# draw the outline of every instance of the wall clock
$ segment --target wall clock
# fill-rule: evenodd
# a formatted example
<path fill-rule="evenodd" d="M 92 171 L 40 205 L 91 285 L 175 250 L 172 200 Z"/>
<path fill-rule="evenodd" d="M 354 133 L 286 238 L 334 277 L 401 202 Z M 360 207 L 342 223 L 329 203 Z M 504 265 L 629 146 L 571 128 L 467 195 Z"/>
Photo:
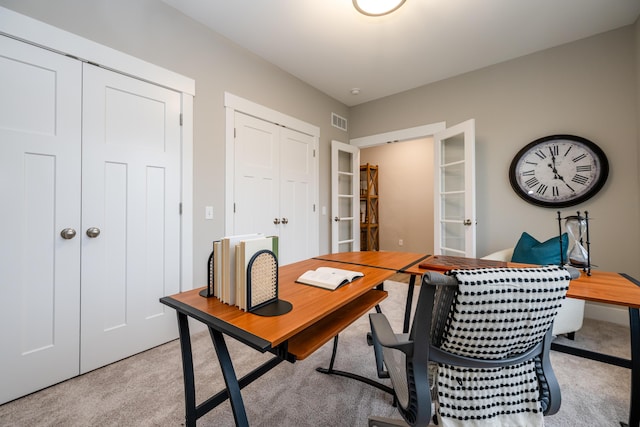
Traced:
<path fill-rule="evenodd" d="M 596 194 L 603 186 L 608 176 L 609 168 L 607 157 L 601 149 L 594 143 L 584 138 L 572 135 L 552 135 L 535 140 L 524 147 L 516 154 L 511 163 L 509 171 L 509 177 L 512 188 L 524 200 L 537 206 L 560 208 L 576 205 L 587 200 Z"/>

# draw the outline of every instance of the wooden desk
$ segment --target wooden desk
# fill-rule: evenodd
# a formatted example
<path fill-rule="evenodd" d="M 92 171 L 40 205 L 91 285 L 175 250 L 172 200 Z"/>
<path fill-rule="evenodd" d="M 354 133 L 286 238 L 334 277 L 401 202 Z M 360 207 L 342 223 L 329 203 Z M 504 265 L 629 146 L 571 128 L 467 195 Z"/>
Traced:
<path fill-rule="evenodd" d="M 247 426 L 248 422 L 240 390 L 264 374 L 284 360 L 291 362 L 304 359 L 388 296 L 385 291 L 375 288 L 394 274 L 393 270 L 350 264 L 344 264 L 313 259 L 279 267 L 279 298 L 291 302 L 294 308 L 288 313 L 272 317 L 262 317 L 222 303 L 216 298 L 205 298 L 199 295 L 200 288 L 161 298 L 161 302 L 175 309 L 177 314 L 184 375 L 186 426 L 196 426 L 196 420 L 229 398 L 237 425 Z M 227 387 L 198 405 L 196 401 L 192 353 L 188 322 L 188 317 L 201 321 L 208 327 L 220 364 Z M 327 264 L 340 268 L 361 271 L 365 276 L 333 291 L 295 283 L 296 279 L 304 272 Z M 236 376 L 223 335 L 228 335 L 261 352 L 272 352 L 274 357 L 239 380 Z"/>
<path fill-rule="evenodd" d="M 619 423 L 623 426 L 639 427 L 640 421 L 640 283 L 636 280 L 625 274 L 592 270 L 590 277 L 583 271 L 578 279 L 571 280 L 567 293 L 567 297 L 602 303 L 627 307 L 629 312 L 630 326 L 631 360 L 611 356 L 556 343 L 552 343 L 551 348 L 554 350 L 631 369 L 631 380 L 630 407 L 628 423 Z M 419 275 L 423 274 L 429 270 L 419 268 L 417 264 L 405 270 L 408 274 Z M 507 263 L 507 267 L 522 267 L 527 265 L 512 263 Z"/>
<path fill-rule="evenodd" d="M 314 259 L 347 263 L 391 269 L 399 273 L 410 273 L 410 278 L 405 307 L 405 313 L 403 325 L 403 332 L 407 333 L 409 329 L 411 311 L 411 307 L 415 285 L 416 277 L 421 275 L 425 270 L 417 271 L 419 263 L 431 255 L 426 254 L 394 251 L 361 251 L 359 252 L 348 252 L 329 254 L 316 257 Z"/>
<path fill-rule="evenodd" d="M 403 272 L 408 268 L 420 262 L 430 255 L 420 253 L 416 253 L 393 251 L 360 251 L 358 252 L 346 252 L 322 255 L 313 258 L 315 259 L 360 265 L 376 267 L 394 270 L 397 272 Z"/>

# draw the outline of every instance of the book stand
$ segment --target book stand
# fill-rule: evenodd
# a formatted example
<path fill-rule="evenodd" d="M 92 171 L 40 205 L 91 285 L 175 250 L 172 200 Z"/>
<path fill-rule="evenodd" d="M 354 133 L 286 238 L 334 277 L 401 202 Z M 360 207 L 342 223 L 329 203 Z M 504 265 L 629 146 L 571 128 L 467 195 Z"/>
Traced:
<path fill-rule="evenodd" d="M 287 313 L 292 310 L 292 305 L 290 302 L 278 299 L 278 264 L 276 255 L 271 250 L 260 250 L 253 255 L 247 266 L 247 311 L 262 316 L 275 316 Z"/>
<path fill-rule="evenodd" d="M 212 251 L 208 259 L 208 274 L 207 287 L 198 293 L 199 295 L 206 298 L 214 297 L 214 275 L 213 277 L 214 269 L 214 252 Z"/>

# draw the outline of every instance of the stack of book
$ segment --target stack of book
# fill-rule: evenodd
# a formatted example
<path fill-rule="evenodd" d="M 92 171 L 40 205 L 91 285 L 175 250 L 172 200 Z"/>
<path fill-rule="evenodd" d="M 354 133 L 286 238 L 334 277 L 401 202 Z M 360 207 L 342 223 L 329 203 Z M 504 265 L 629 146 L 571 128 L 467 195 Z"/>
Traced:
<path fill-rule="evenodd" d="M 248 234 L 225 237 L 213 243 L 213 295 L 224 303 L 237 306 L 242 310 L 247 311 L 249 295 L 247 295 L 247 267 L 253 255 L 262 250 L 273 251 L 277 258 L 278 244 L 278 236 L 265 236 L 261 234 Z"/>

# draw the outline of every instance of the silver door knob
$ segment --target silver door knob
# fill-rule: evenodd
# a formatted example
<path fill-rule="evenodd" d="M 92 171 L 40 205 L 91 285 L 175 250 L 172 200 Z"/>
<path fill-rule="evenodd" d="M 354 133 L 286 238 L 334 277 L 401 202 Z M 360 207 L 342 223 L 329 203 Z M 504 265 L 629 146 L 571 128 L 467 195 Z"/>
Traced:
<path fill-rule="evenodd" d="M 72 228 L 66 228 L 62 230 L 60 234 L 63 239 L 68 239 L 66 240 L 73 239 L 76 235 L 76 231 Z"/>
<path fill-rule="evenodd" d="M 336 216 L 335 218 L 334 216 L 334 221 L 337 222 L 341 221 L 340 220 L 338 216 Z"/>
<path fill-rule="evenodd" d="M 463 224 L 466 226 L 468 226 L 472 225 L 472 221 L 469 219 L 465 219 L 467 220 L 464 220 Z"/>
<path fill-rule="evenodd" d="M 279 218 L 275 218 L 273 222 L 273 223 L 277 225 L 280 224 L 280 220 Z"/>
<path fill-rule="evenodd" d="M 282 219 L 282 223 L 284 224 L 288 224 L 288 219 L 283 217 Z"/>
<path fill-rule="evenodd" d="M 95 238 L 99 236 L 100 232 L 101 232 L 99 228 L 95 227 L 91 227 L 86 230 L 86 232 L 87 236 L 91 238 Z"/>

